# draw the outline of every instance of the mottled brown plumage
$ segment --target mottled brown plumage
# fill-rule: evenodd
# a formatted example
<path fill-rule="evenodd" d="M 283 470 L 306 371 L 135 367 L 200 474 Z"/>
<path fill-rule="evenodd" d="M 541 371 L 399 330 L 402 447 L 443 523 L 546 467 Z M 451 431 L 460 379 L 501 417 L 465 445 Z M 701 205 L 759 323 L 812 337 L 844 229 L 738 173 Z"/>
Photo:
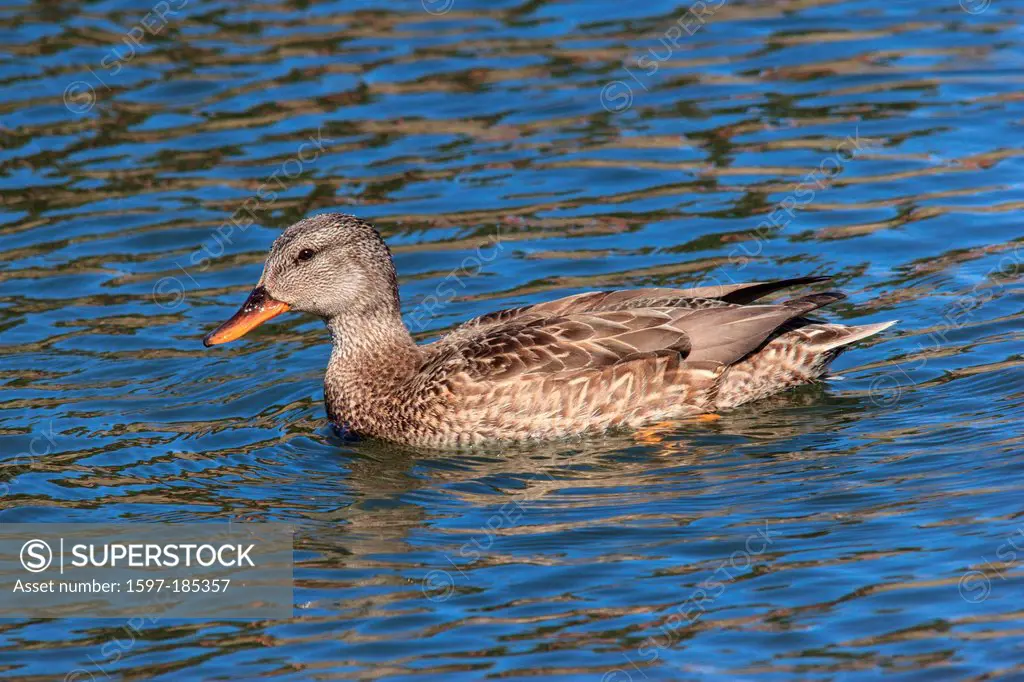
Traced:
<path fill-rule="evenodd" d="M 207 345 L 233 340 L 264 320 L 290 308 L 323 316 L 332 335 L 333 350 L 325 378 L 325 402 L 330 421 L 359 434 L 412 445 L 439 447 L 469 445 L 487 441 L 543 439 L 623 427 L 727 409 L 821 377 L 832 360 L 849 344 L 882 331 L 892 323 L 850 326 L 810 321 L 805 315 L 844 296 L 834 292 L 805 295 L 776 305 L 753 302 L 783 288 L 827 279 L 808 278 L 685 289 L 656 288 L 585 293 L 534 305 L 499 311 L 470 320 L 436 342 L 416 346 L 401 319 L 395 272 L 387 246 L 371 225 L 351 216 L 327 213 L 292 225 L 274 244 L 256 289 L 238 314 L 206 338 Z"/>

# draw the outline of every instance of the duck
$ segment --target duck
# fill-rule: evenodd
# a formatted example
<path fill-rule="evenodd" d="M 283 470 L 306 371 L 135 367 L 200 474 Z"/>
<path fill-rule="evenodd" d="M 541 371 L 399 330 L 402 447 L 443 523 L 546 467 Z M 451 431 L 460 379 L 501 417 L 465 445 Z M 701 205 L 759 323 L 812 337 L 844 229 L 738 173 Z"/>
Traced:
<path fill-rule="evenodd" d="M 467 321 L 431 343 L 417 344 L 403 321 L 396 270 L 386 241 L 370 223 L 348 214 L 326 213 L 304 219 L 285 229 L 273 243 L 256 286 L 237 312 L 203 339 L 207 347 L 236 340 L 263 323 L 290 310 L 322 317 L 333 345 L 324 378 L 324 402 L 329 423 L 350 436 L 382 440 L 406 446 L 449 449 L 495 442 L 548 440 L 701 417 L 717 418 L 719 413 L 825 377 L 831 362 L 852 344 L 882 332 L 897 321 L 852 326 L 815 320 L 806 315 L 846 297 L 837 291 L 809 293 L 777 303 L 764 303 L 759 300 L 782 289 L 819 283 L 831 278 L 818 276 L 684 288 L 649 288 L 591 291 L 539 303 L 495 311 Z"/>

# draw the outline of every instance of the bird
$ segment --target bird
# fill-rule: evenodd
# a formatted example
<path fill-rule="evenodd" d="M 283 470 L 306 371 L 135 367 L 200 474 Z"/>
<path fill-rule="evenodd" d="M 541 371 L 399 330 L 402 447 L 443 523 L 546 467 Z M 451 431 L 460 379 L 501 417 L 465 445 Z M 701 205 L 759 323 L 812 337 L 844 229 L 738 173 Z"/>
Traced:
<path fill-rule="evenodd" d="M 203 339 L 207 347 L 235 340 L 266 321 L 288 311 L 306 312 L 324 319 L 333 344 L 323 383 L 327 417 L 335 428 L 351 436 L 388 441 L 406 446 L 447 449 L 497 442 L 548 440 L 623 429 L 636 429 L 664 421 L 706 416 L 713 419 L 721 412 L 824 377 L 831 362 L 850 345 L 884 331 L 897 321 L 852 326 L 823 322 L 806 315 L 846 297 L 837 291 L 810 293 L 778 303 L 760 303 L 759 299 L 786 288 L 818 283 L 831 278 L 819 276 L 686 288 L 646 288 L 594 291 L 485 314 L 465 322 L 431 343 L 417 344 L 403 321 L 396 270 L 386 241 L 370 223 L 348 214 L 325 213 L 306 218 L 285 229 L 273 242 L 258 282 L 238 312 Z"/>

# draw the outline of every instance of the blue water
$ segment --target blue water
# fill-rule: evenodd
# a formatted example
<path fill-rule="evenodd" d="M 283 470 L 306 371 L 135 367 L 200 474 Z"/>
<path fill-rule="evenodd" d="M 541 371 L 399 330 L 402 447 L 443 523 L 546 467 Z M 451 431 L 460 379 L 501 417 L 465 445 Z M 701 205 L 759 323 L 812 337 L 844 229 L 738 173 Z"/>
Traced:
<path fill-rule="evenodd" d="M 7 620 L 0 628 L 0 676 L 21 680 L 577 679 L 610 682 L 669 680 L 1010 679 L 1024 677 L 1022 359 L 1024 7 L 1001 0 L 867 2 L 707 0 L 699 18 L 675 3 L 426 1 L 249 4 L 173 0 L 126 2 L 9 3 L 0 10 L 0 467 L 0 522 L 109 522 L 284 521 L 296 526 L 295 615 L 290 620 L 155 623 L 130 640 L 116 620 Z M 715 423 L 689 423 L 575 443 L 445 454 L 341 441 L 324 424 L 321 381 L 329 343 L 319 320 L 287 315 L 235 344 L 204 350 L 200 338 L 243 301 L 276 234 L 299 217 L 326 210 L 350 211 L 377 224 L 394 250 L 407 320 L 422 339 L 477 314 L 596 288 L 709 283 L 827 274 L 850 296 L 829 317 L 854 324 L 900 319 L 902 324 L 839 359 L 844 381 L 806 388 L 731 412 Z"/>

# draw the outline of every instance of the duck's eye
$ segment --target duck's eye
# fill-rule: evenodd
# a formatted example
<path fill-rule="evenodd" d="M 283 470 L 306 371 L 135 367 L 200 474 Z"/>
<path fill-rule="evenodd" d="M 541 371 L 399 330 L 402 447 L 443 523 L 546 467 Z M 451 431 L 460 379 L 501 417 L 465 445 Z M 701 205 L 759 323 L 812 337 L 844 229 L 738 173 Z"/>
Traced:
<path fill-rule="evenodd" d="M 296 260 L 299 262 L 304 262 L 309 260 L 313 258 L 317 253 L 312 249 L 307 248 L 301 250 L 298 254 Z"/>

